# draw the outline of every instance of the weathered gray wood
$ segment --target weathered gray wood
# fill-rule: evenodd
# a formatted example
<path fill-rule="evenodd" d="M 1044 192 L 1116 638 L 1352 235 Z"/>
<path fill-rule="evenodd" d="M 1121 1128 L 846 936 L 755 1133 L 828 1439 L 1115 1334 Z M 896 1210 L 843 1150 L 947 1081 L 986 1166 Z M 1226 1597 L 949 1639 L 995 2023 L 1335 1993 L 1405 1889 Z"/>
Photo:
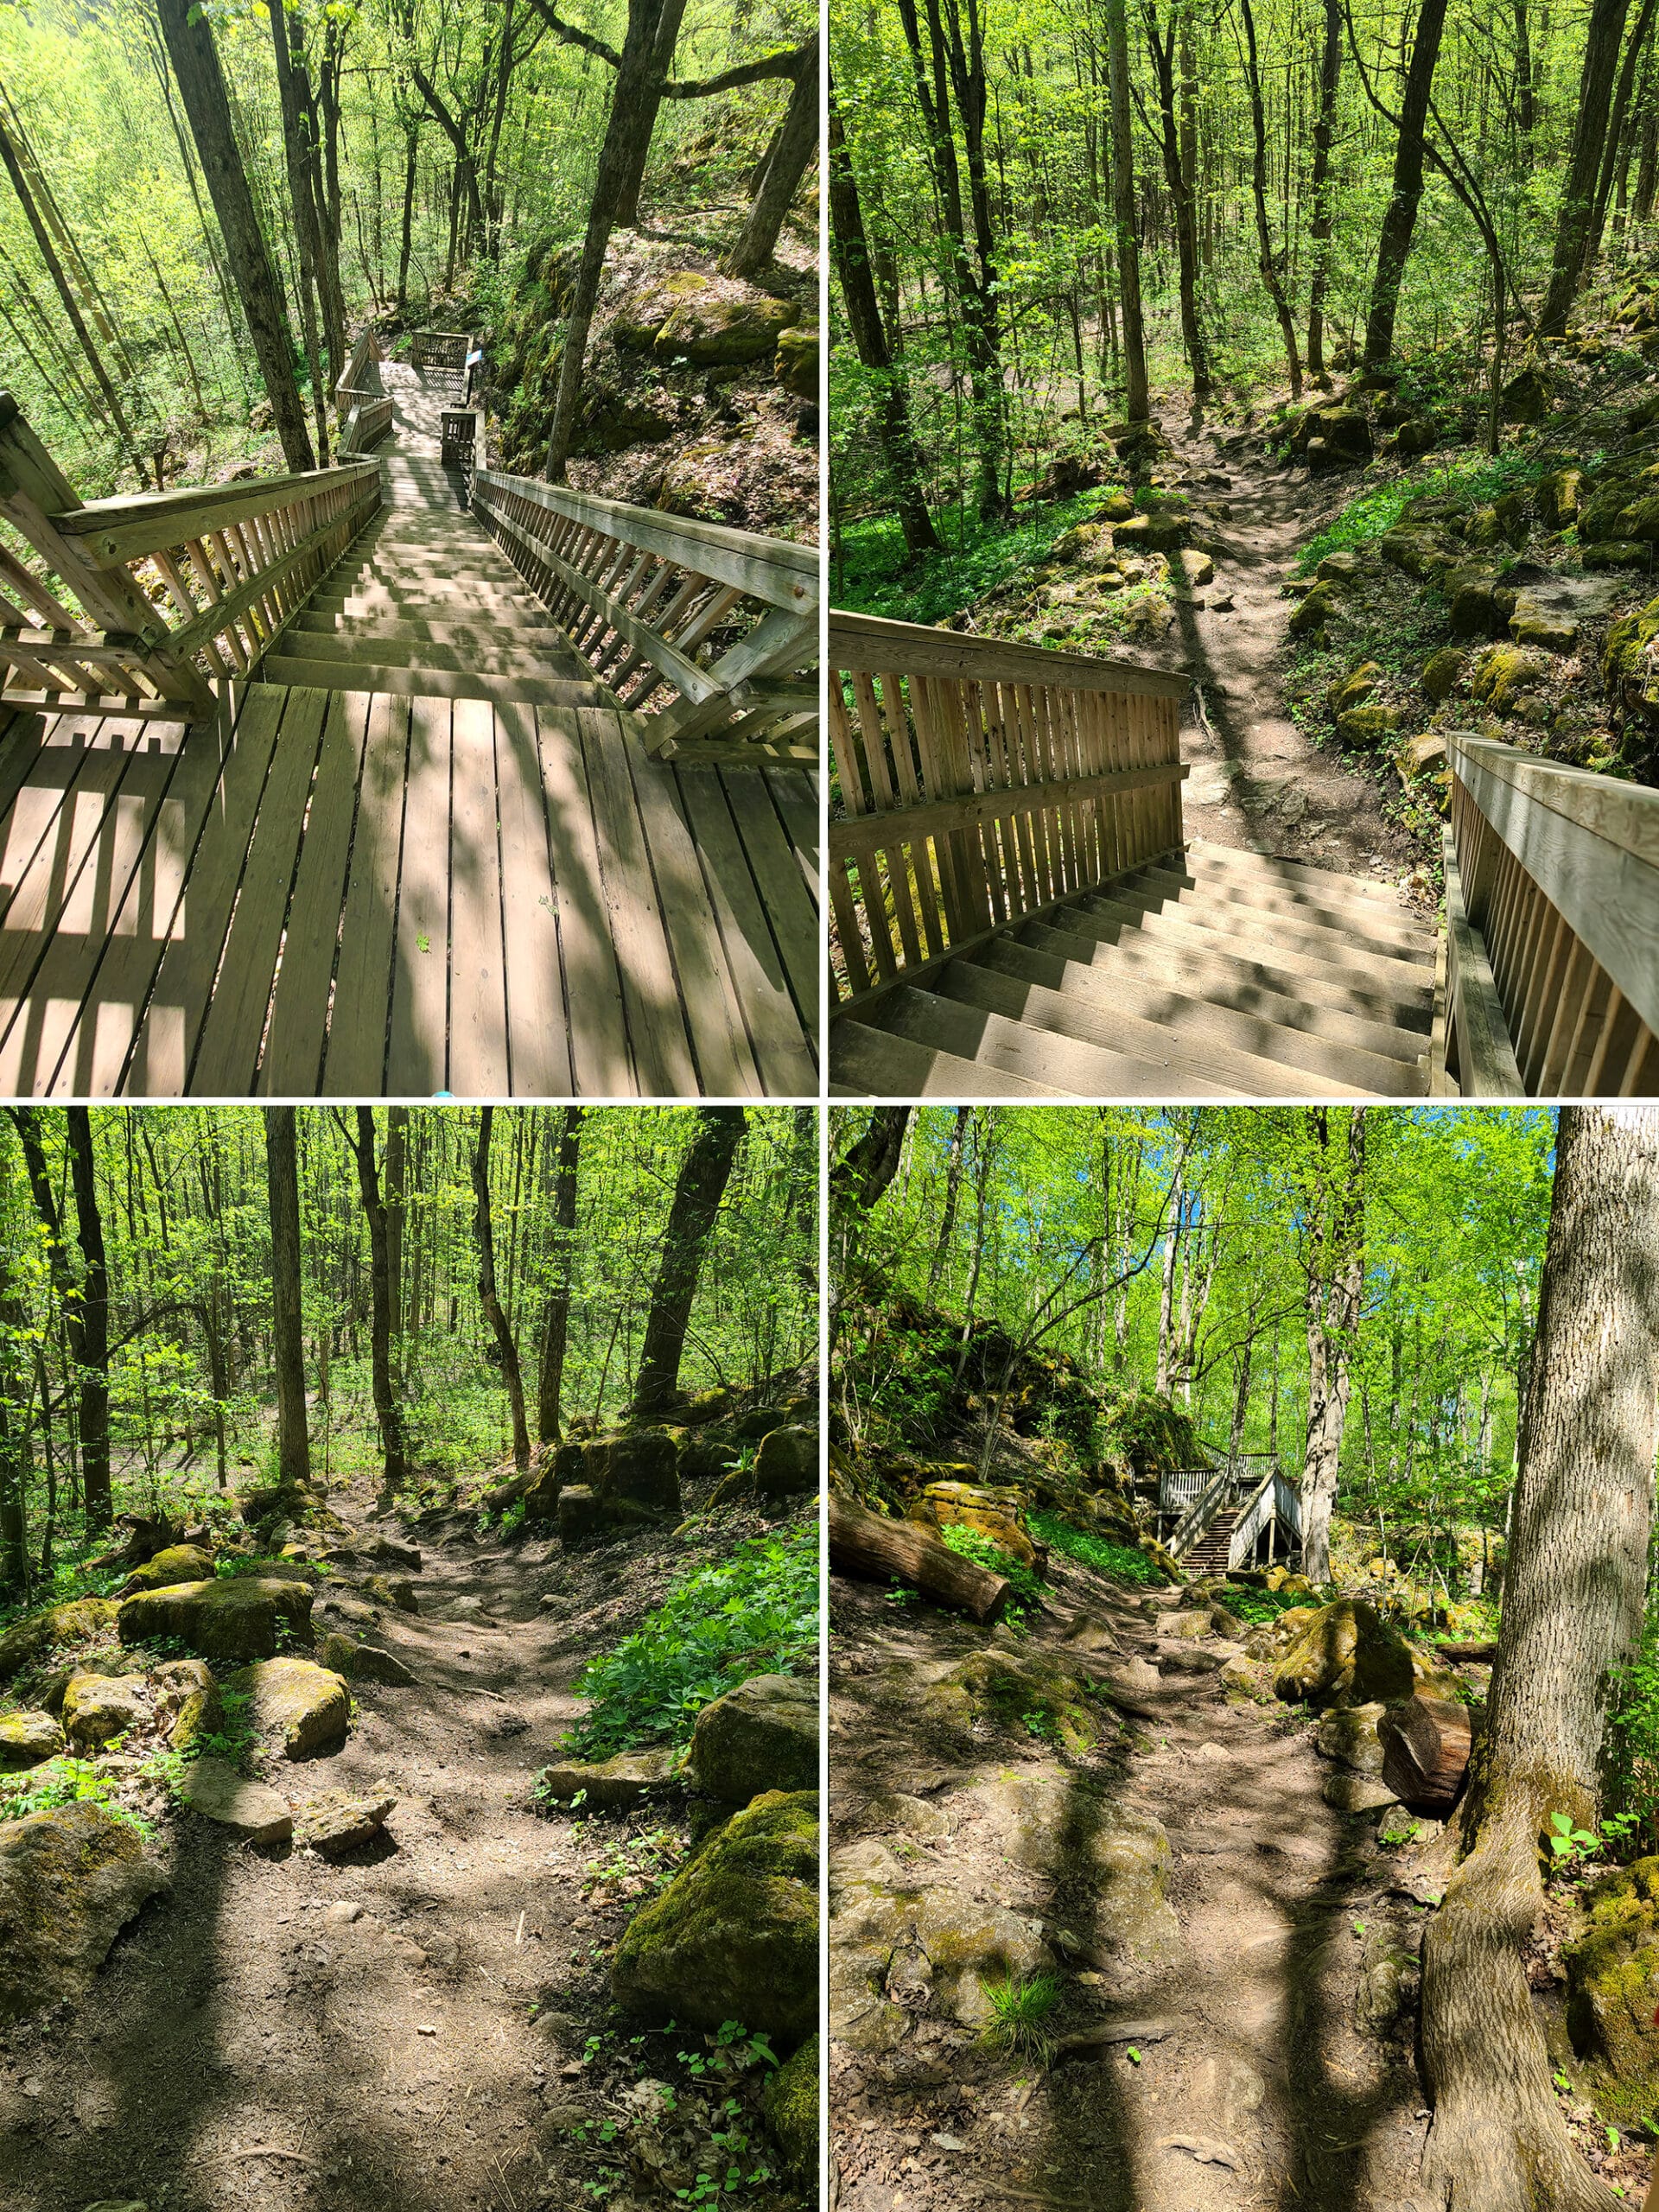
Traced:
<path fill-rule="evenodd" d="M 1047 689 L 1113 692 L 1172 699 L 1183 699 L 1190 689 L 1190 678 L 1114 661 L 974 637 L 922 625 L 905 624 L 831 608 L 829 624 L 830 662 L 833 669 L 880 675 L 894 668 L 905 673 L 972 681 L 1027 683 Z"/>
<path fill-rule="evenodd" d="M 1449 824 L 1443 832 L 1443 864 L 1446 920 L 1448 1014 L 1447 1043 L 1455 1045 L 1459 1095 L 1467 1097 L 1521 1097 L 1527 1095 L 1516 1058 L 1506 1019 L 1483 940 L 1466 913 L 1453 836 Z"/>
<path fill-rule="evenodd" d="M 60 531 L 85 543 L 99 563 L 124 563 L 247 519 L 280 512 L 324 491 L 378 480 L 378 464 L 356 462 L 330 468 L 212 486 L 190 486 L 90 503 L 52 518 Z"/>
<path fill-rule="evenodd" d="M 1080 800 L 1183 781 L 1191 773 L 1187 763 L 1173 762 L 1065 779 L 1014 785 L 852 817 L 830 824 L 830 849 L 831 859 L 863 854 L 921 836 L 933 836 L 985 819 L 1062 806 Z"/>

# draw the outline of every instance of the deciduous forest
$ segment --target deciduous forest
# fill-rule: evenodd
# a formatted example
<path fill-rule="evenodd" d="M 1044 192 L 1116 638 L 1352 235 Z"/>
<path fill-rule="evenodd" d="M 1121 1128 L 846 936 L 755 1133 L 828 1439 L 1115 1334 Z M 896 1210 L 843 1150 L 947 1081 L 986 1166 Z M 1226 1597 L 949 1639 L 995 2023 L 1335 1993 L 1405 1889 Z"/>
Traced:
<path fill-rule="evenodd" d="M 1652 1229 L 1659 1137 L 1652 1111 L 978 1108 L 845 1109 L 831 1134 L 832 2097 L 842 2203 L 874 2202 L 925 2116 L 917 2193 L 951 2205 L 985 2172 L 1046 2203 L 1087 2193 L 1116 2212 L 1239 2203 L 1589 2207 L 1646 2193 L 1656 2142 L 1650 1971 L 1659 1811 L 1659 1594 L 1649 1553 L 1658 1361 Z"/>
<path fill-rule="evenodd" d="M 13 1109 L 0 1122 L 0 2196 L 44 2212 L 103 2199 L 188 2205 L 550 2206 L 728 2190 L 762 2208 L 800 2202 L 817 2160 L 817 1124 L 804 1109 Z"/>

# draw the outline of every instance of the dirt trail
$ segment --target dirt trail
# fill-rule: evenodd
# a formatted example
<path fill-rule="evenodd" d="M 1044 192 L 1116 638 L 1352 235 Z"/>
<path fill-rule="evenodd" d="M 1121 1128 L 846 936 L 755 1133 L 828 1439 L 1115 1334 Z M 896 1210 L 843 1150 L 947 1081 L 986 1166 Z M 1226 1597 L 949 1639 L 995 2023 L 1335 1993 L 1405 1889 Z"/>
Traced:
<path fill-rule="evenodd" d="M 1173 1955 L 1149 1966 L 1089 1942 L 1089 1902 L 1068 1893 L 1065 1859 L 1046 1876 L 1028 1874 L 995 1848 L 976 1810 L 986 1782 L 1062 1770 L 1048 1747 L 1003 1732 L 972 1763 L 928 1764 L 904 1714 L 902 1692 L 985 1645 L 985 1637 L 934 1613 L 897 1621 L 880 1594 L 836 1585 L 844 1663 L 832 1734 L 836 1834 L 877 1831 L 883 1790 L 920 1792 L 942 1817 L 935 1840 L 899 1847 L 924 1879 L 1028 1916 L 1068 1965 L 1061 2007 L 1048 2024 L 1063 2037 L 1116 2022 L 1143 2024 L 1135 2039 L 1062 2060 L 1048 2073 L 989 2052 L 970 2029 L 924 2012 L 894 2050 L 855 2056 L 838 2044 L 831 2089 L 842 2212 L 934 2212 L 953 2206 L 1047 2205 L 1130 2212 L 1428 2212 L 1431 2196 L 1416 2177 L 1427 2116 L 1409 2055 L 1410 2004 L 1393 2024 L 1361 2033 L 1357 2009 L 1387 2015 L 1392 1990 L 1409 1984 L 1424 1910 L 1393 1887 L 1396 1871 L 1367 1821 L 1332 1811 L 1320 1796 L 1330 1767 L 1315 1754 L 1308 1724 L 1274 1707 L 1226 1701 L 1213 1675 L 1172 1674 L 1140 1694 L 1123 1742 L 1089 1760 L 1113 1799 L 1162 1823 L 1173 1850 L 1167 1894 L 1180 1926 Z M 1079 1618 L 1112 1626 L 1123 1656 L 1098 1655 L 1102 1669 L 1168 1653 L 1135 1600 L 1092 1573 L 1053 1563 L 1056 1595 L 1020 1653 L 1058 1652 Z"/>
<path fill-rule="evenodd" d="M 1213 522 L 1201 514 L 1192 537 L 1215 559 L 1215 582 L 1177 601 L 1175 626 L 1160 645 L 1135 648 L 1135 658 L 1188 674 L 1200 690 L 1204 715 L 1187 711 L 1181 734 L 1182 754 L 1193 769 L 1182 794 L 1188 836 L 1394 882 L 1421 858 L 1409 835 L 1384 814 L 1377 785 L 1346 761 L 1334 746 L 1321 750 L 1300 730 L 1285 709 L 1283 674 L 1291 602 L 1280 591 L 1300 546 L 1355 494 L 1356 480 L 1349 471 L 1315 480 L 1305 467 L 1281 468 L 1254 459 L 1218 458 L 1207 435 L 1164 425 L 1191 477 L 1185 486 L 1196 507 L 1217 510 Z"/>
<path fill-rule="evenodd" d="M 620 1933 L 632 1908 L 583 1903 L 583 1846 L 568 1817 L 536 1818 L 529 1786 L 575 1709 L 571 1687 L 582 1663 L 654 1601 L 667 1577 L 649 1541 L 566 1557 L 555 1543 L 441 1542 L 410 1534 L 424 1552 L 417 1616 L 380 1608 L 373 1638 L 407 1662 L 419 1686 L 353 1685 L 359 1713 L 343 1752 L 296 1767 L 276 1758 L 268 1777 L 293 1799 L 317 1788 L 385 1783 L 398 1798 L 385 1841 L 335 1866 L 307 1853 L 262 1856 L 200 1820 L 168 1821 L 156 1840 L 174 1885 L 118 1942 L 89 2000 L 75 2013 L 0 2037 L 0 2201 L 10 2212 L 74 2212 L 105 2197 L 164 2212 L 439 2212 L 480 2205 L 503 2212 L 585 2201 L 557 2131 L 580 2090 L 569 2074 L 604 2011 L 607 1978 L 592 1952 Z M 363 1633 L 359 1599 L 324 1622 Z M 543 1590 L 561 1592 L 555 1612 L 541 1609 Z"/>

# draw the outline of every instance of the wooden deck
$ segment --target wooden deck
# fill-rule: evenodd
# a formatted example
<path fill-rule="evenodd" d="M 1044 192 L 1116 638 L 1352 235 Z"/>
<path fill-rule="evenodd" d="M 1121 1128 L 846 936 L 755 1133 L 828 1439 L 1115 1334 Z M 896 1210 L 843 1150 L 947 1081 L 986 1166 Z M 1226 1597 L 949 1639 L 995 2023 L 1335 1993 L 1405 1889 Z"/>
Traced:
<path fill-rule="evenodd" d="M 656 763 L 617 709 L 235 683 L 217 723 L 0 710 L 0 1094 L 26 1096 L 748 1096 L 815 1095 L 819 960 L 817 793 L 803 769 Z"/>

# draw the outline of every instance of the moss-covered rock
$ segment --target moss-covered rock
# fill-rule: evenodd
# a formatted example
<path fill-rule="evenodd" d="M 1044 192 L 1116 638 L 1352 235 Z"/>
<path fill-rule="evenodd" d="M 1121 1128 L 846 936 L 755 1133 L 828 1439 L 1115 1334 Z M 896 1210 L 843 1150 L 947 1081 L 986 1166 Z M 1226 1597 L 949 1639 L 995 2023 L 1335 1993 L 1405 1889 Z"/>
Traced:
<path fill-rule="evenodd" d="M 165 1548 L 132 1572 L 122 1587 L 121 1595 L 206 1579 L 213 1573 L 213 1557 L 211 1551 L 196 1545 L 178 1545 Z"/>
<path fill-rule="evenodd" d="M 1380 1777 L 1382 1765 L 1382 1749 L 1378 1734 L 1378 1724 L 1386 1708 L 1379 1700 L 1344 1708 L 1334 1708 L 1325 1714 L 1319 1727 L 1317 1744 L 1319 1754 L 1357 1773 Z"/>
<path fill-rule="evenodd" d="M 0 1773 L 25 1770 L 58 1755 L 64 1748 L 64 1733 L 57 1719 L 48 1713 L 23 1710 L 0 1714 Z"/>
<path fill-rule="evenodd" d="M 817 1431 L 806 1426 L 792 1424 L 770 1431 L 761 1442 L 753 1465 L 754 1487 L 759 1496 L 774 1502 L 814 1494 L 819 1487 L 819 1441 Z"/>
<path fill-rule="evenodd" d="M 1554 397 L 1552 384 L 1543 368 L 1529 365 L 1517 372 L 1503 387 L 1501 395 L 1503 418 L 1507 423 L 1531 424 L 1543 421 L 1550 414 Z"/>
<path fill-rule="evenodd" d="M 1493 568 L 1478 561 L 1461 563 L 1446 571 L 1441 579 L 1454 634 L 1460 637 L 1499 636 L 1508 625 L 1509 608 L 1502 601 L 1498 575 Z"/>
<path fill-rule="evenodd" d="M 800 321 L 799 306 L 731 279 L 716 279 L 684 271 L 671 281 L 677 295 L 670 312 L 656 328 L 651 347 L 657 359 L 683 358 L 700 365 L 741 365 L 761 359 L 776 351 L 781 332 Z"/>
<path fill-rule="evenodd" d="M 92 1672 L 73 1676 L 66 1688 L 62 1705 L 63 1730 L 73 1743 L 84 1751 L 99 1747 L 151 1717 L 152 1700 L 143 1676 L 137 1675 L 112 1677 Z"/>
<path fill-rule="evenodd" d="M 1659 637 L 1659 597 L 1639 610 L 1611 624 L 1603 645 L 1599 669 L 1611 701 L 1649 722 L 1659 721 L 1659 670 L 1655 667 L 1654 640 Z"/>
<path fill-rule="evenodd" d="M 928 1719 L 963 1736 L 970 1735 L 976 1721 L 986 1720 L 1010 1732 L 1037 1733 L 1076 1757 L 1094 1750 L 1108 1732 L 1101 1708 L 1089 1696 L 1089 1687 L 1077 1671 L 1054 1655 L 984 1650 L 969 1656 L 924 1691 L 921 1706 Z"/>
<path fill-rule="evenodd" d="M 949 1480 L 930 1484 L 907 1510 L 907 1517 L 925 1526 L 940 1529 L 953 1525 L 977 1529 L 1000 1549 L 1028 1567 L 1035 1566 L 1038 1553 L 1014 1499 L 1005 1493 L 1001 1495 L 975 1482 Z"/>
<path fill-rule="evenodd" d="M 1647 569 L 1652 566 L 1655 551 L 1653 545 L 1624 539 L 1611 538 L 1581 547 L 1581 558 L 1585 568 L 1592 570 Z"/>
<path fill-rule="evenodd" d="M 1461 680 L 1467 664 L 1466 653 L 1456 647 L 1446 646 L 1433 653 L 1424 664 L 1420 678 L 1421 686 L 1426 696 L 1435 703 L 1442 702 L 1455 690 Z"/>
<path fill-rule="evenodd" d="M 1550 531 L 1563 531 L 1577 522 L 1586 482 L 1584 470 L 1573 465 L 1552 472 L 1541 478 L 1535 489 L 1535 500 L 1539 520 Z"/>
<path fill-rule="evenodd" d="M 22 1618 L 0 1637 L 0 1682 L 8 1681 L 25 1669 L 43 1660 L 54 1649 L 90 1639 L 115 1628 L 118 1609 L 114 1600 L 83 1599 L 61 1602 Z"/>
<path fill-rule="evenodd" d="M 814 2032 L 818 2007 L 817 1934 L 818 1797 L 812 1792 L 764 1794 L 711 1835 L 663 1893 L 635 1916 L 617 1946 L 613 1966 L 613 1993 L 622 2010 L 645 2020 L 674 2018 L 714 2030 L 728 2019 L 768 2033 L 783 2049 L 791 2050 Z"/>
<path fill-rule="evenodd" d="M 1483 652 L 1474 662 L 1471 686 L 1473 696 L 1502 715 L 1512 712 L 1528 692 L 1537 690 L 1548 673 L 1548 664 L 1537 653 L 1519 645 L 1494 645 Z"/>
<path fill-rule="evenodd" d="M 284 1755 L 292 1761 L 338 1750 L 345 1742 L 350 1719 L 350 1697 L 346 1683 L 338 1674 L 304 1659 L 281 1657 L 258 1662 L 238 1670 L 226 1680 L 225 1688 L 246 1698 L 245 1718 L 254 1732 L 274 1743 L 279 1740 Z"/>
<path fill-rule="evenodd" d="M 1380 704 L 1366 704 L 1350 709 L 1337 717 L 1338 732 L 1348 744 L 1360 747 L 1374 747 L 1380 744 L 1397 728 L 1400 717 L 1396 710 Z"/>
<path fill-rule="evenodd" d="M 1659 1858 L 1649 1857 L 1601 1878 L 1588 1893 L 1586 1932 L 1563 1951 L 1567 1980 L 1567 2022 L 1575 2050 L 1595 2067 L 1597 2109 L 1616 2120 L 1636 2117 L 1651 2109 L 1659 2095 L 1659 2029 L 1655 2017 L 1659 2003 Z"/>
<path fill-rule="evenodd" d="M 1362 1705 L 1410 1696 L 1414 1689 L 1410 1653 L 1403 1639 L 1363 1600 L 1342 1599 L 1317 1610 L 1283 1652 L 1274 1679 L 1274 1694 L 1286 1702 L 1305 1701 L 1318 1707 Z"/>
<path fill-rule="evenodd" d="M 756 1675 L 705 1707 L 698 1713 L 687 1764 L 690 1777 L 702 1793 L 731 1805 L 743 1805 L 767 1791 L 798 1792 L 816 1789 L 818 1778 L 819 1745 L 817 1684 L 808 1680 L 779 1675 Z"/>
<path fill-rule="evenodd" d="M 653 1746 L 620 1753 L 605 1761 L 589 1762 L 568 1758 L 548 1765 L 537 1778 L 539 1793 L 552 1802 L 569 1803 L 580 1800 L 584 1808 L 598 1810 L 630 1809 L 652 1798 L 660 1796 L 672 1786 L 679 1763 L 678 1755 L 669 1746 Z"/>
<path fill-rule="evenodd" d="M 28 2018 L 58 2002 L 85 1998 L 119 1929 L 168 1885 L 158 1868 L 145 1856 L 137 1832 L 94 1802 L 79 1802 L 0 1825 L 0 2024 Z"/>
<path fill-rule="evenodd" d="M 815 2032 L 785 2063 L 768 2076 L 762 2092 L 762 2110 L 791 2175 L 804 2184 L 816 2179 L 819 2164 L 819 2094 L 820 2037 Z"/>
<path fill-rule="evenodd" d="M 1444 531 L 1433 519 L 1407 516 L 1379 540 L 1379 550 L 1383 559 L 1404 573 L 1423 579 L 1433 577 L 1454 564 L 1457 557 Z"/>
<path fill-rule="evenodd" d="M 1186 526 L 1185 517 L 1180 512 L 1150 512 L 1134 513 L 1114 525 L 1115 549 L 1120 553 L 1173 553 L 1183 544 Z"/>
<path fill-rule="evenodd" d="M 818 397 L 820 372 L 820 335 L 818 327 L 798 325 L 783 328 L 779 334 L 773 368 L 779 383 L 794 396 L 810 401 Z"/>
<path fill-rule="evenodd" d="M 1327 702 L 1333 715 L 1338 716 L 1366 702 L 1383 679 L 1384 672 L 1380 664 L 1373 660 L 1365 660 L 1331 686 L 1326 695 Z"/>
<path fill-rule="evenodd" d="M 1321 632 L 1336 610 L 1337 598 L 1334 588 L 1329 582 L 1317 582 L 1305 594 L 1290 617 L 1287 627 L 1291 634 L 1297 637 L 1311 636 Z"/>
<path fill-rule="evenodd" d="M 319 1664 L 352 1681 L 370 1681 L 394 1687 L 415 1686 L 417 1679 L 411 1670 L 392 1654 L 334 1631 L 326 1636 L 316 1650 Z"/>
<path fill-rule="evenodd" d="M 284 1626 L 299 1642 L 309 1643 L 314 1591 L 303 1581 L 264 1575 L 236 1575 L 139 1592 L 119 1602 L 115 1624 L 123 1643 L 132 1643 L 156 1638 L 177 1637 L 205 1658 L 234 1662 L 273 1657 L 280 1628 Z"/>
<path fill-rule="evenodd" d="M 610 326 L 612 340 L 620 351 L 647 354 L 654 348 L 659 332 L 680 307 L 695 302 L 709 287 L 710 278 L 696 270 L 676 270 L 651 275 L 630 291 L 619 307 Z"/>

